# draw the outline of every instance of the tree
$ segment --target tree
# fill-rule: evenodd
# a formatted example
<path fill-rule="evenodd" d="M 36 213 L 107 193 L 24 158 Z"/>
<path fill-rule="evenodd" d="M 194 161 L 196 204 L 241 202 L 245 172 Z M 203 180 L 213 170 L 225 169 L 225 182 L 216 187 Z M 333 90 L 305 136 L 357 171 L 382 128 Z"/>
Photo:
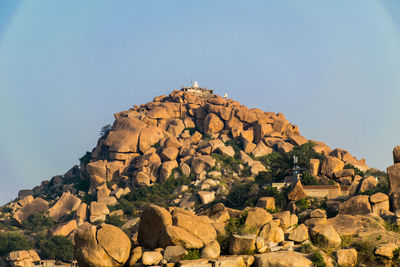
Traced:
<path fill-rule="evenodd" d="M 100 134 L 101 138 L 106 138 L 112 127 L 109 123 L 108 125 L 103 126 L 101 129 Z"/>

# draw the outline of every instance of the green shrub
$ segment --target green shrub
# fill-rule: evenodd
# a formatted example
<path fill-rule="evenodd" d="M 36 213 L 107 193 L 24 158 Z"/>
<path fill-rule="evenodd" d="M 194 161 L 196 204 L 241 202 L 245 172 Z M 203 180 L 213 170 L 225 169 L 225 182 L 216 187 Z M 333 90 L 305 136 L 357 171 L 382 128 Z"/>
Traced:
<path fill-rule="evenodd" d="M 235 157 L 238 157 L 241 150 L 243 150 L 243 147 L 241 143 L 238 143 L 233 140 L 229 140 L 225 142 L 226 147 L 227 146 L 231 146 L 234 149 L 235 153 Z"/>
<path fill-rule="evenodd" d="M 100 137 L 103 139 L 105 139 L 108 135 L 112 127 L 109 123 L 108 125 L 103 126 L 100 131 Z"/>
<path fill-rule="evenodd" d="M 254 204 L 257 200 L 260 192 L 260 189 L 258 185 L 251 182 L 236 181 L 232 186 L 224 202 L 225 205 L 231 208 L 242 209 L 248 206 L 254 206 Z"/>
<path fill-rule="evenodd" d="M 311 261 L 313 262 L 313 266 L 320 267 L 325 267 L 326 265 L 324 261 L 324 258 L 322 254 L 319 250 L 313 250 L 313 251 L 310 257 Z"/>
<path fill-rule="evenodd" d="M 131 215 L 135 214 L 136 210 L 150 203 L 161 206 L 167 207 L 175 196 L 171 193 L 175 190 L 174 189 L 181 185 L 188 185 L 192 181 L 192 177 L 185 177 L 182 175 L 174 180 L 173 175 L 175 174 L 171 174 L 171 177 L 164 182 L 160 183 L 156 183 L 152 186 L 134 187 L 130 193 L 120 198 L 119 202 L 116 206 L 116 209 L 122 209 L 126 215 Z"/>
<path fill-rule="evenodd" d="M 221 164 L 221 168 L 227 171 L 239 173 L 240 171 L 239 164 L 241 164 L 241 160 L 236 157 L 231 157 L 227 155 L 223 155 L 215 153 L 214 152 L 211 156 L 218 162 Z"/>
<path fill-rule="evenodd" d="M 46 229 L 53 226 L 54 222 L 52 218 L 43 212 L 42 212 L 31 215 L 26 221 L 25 219 L 22 223 L 22 227 L 32 232 L 38 232 Z"/>
<path fill-rule="evenodd" d="M 301 199 L 295 202 L 297 209 L 298 207 L 298 212 L 300 213 L 308 209 L 309 207 L 309 201 L 306 199 Z"/>
<path fill-rule="evenodd" d="M 376 262 L 376 258 L 374 254 L 375 248 L 375 243 L 374 243 L 370 241 L 357 241 L 352 244 L 352 246 L 357 250 L 358 254 L 358 262 L 366 264 L 372 264 L 369 266 L 373 266 Z"/>
<path fill-rule="evenodd" d="M 247 218 L 247 212 L 243 212 L 243 213 L 240 217 L 236 218 L 231 218 L 226 222 L 225 229 L 225 235 L 220 235 L 216 238 L 219 243 L 221 248 L 221 252 L 227 254 L 229 250 L 229 246 L 230 240 L 232 234 L 237 234 L 246 233 L 245 225 L 244 224 Z"/>
<path fill-rule="evenodd" d="M 182 260 L 193 260 L 200 259 L 200 250 L 198 249 L 189 249 L 187 250 L 188 254 L 183 257 Z"/>
<path fill-rule="evenodd" d="M 52 259 L 60 260 L 65 262 L 70 261 L 74 258 L 73 249 L 73 245 L 70 239 L 66 237 L 62 236 L 54 236 L 47 240 L 42 240 L 40 243 L 40 249 L 41 247 L 40 254 L 41 258 Z"/>
<path fill-rule="evenodd" d="M 0 256 L 6 256 L 9 252 L 21 250 L 28 250 L 33 248 L 33 245 L 31 241 L 18 232 L 3 232 L 1 233 L 0 234 Z"/>
<path fill-rule="evenodd" d="M 88 151 L 87 150 L 86 154 L 79 159 L 80 163 L 81 168 L 84 165 L 88 164 L 92 158 L 92 153 Z"/>
<path fill-rule="evenodd" d="M 116 215 L 112 216 L 108 216 L 105 222 L 105 223 L 114 225 L 115 226 L 119 228 L 124 224 L 124 222 L 121 218 L 120 216 L 115 216 Z"/>
<path fill-rule="evenodd" d="M 311 175 L 308 171 L 303 171 L 301 178 L 301 181 L 303 185 L 317 185 L 319 184 L 315 177 Z"/>
<path fill-rule="evenodd" d="M 322 160 L 325 158 L 323 155 L 314 151 L 313 147 L 315 144 L 311 142 L 308 142 L 302 145 L 294 147 L 292 151 L 285 153 L 277 152 L 273 152 L 258 159 L 267 167 L 269 175 L 264 177 L 265 181 L 269 183 L 274 182 L 279 182 L 283 180 L 287 176 L 292 175 L 293 160 L 293 156 L 298 156 L 298 165 L 303 168 L 307 170 L 310 168 L 310 159 L 314 158 Z M 316 182 L 308 176 L 306 178 L 307 182 L 314 183 Z M 260 184 L 263 180 L 259 178 L 259 182 Z"/>

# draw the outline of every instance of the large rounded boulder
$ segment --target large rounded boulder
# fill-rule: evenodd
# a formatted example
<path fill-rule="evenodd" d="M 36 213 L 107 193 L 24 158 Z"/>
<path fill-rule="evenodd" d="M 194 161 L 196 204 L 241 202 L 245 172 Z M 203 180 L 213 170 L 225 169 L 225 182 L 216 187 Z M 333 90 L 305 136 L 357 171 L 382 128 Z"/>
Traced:
<path fill-rule="evenodd" d="M 79 227 L 75 236 L 75 243 L 74 250 L 75 256 L 80 267 L 90 267 L 123 266 L 129 257 L 131 246 L 131 242 L 128 236 L 121 230 L 113 225 L 103 224 L 97 227 L 85 222 Z"/>

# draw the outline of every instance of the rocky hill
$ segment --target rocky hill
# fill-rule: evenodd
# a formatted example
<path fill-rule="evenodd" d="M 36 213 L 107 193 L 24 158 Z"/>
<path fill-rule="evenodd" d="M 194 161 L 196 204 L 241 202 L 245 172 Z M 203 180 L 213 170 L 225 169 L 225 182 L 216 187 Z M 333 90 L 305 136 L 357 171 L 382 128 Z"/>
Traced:
<path fill-rule="evenodd" d="M 47 259 L 54 259 L 66 262 L 76 259 L 80 266 L 140 266 L 144 265 L 187 266 L 278 266 L 336 266 L 354 266 L 359 263 L 369 264 L 396 264 L 398 255 L 400 212 L 395 212 L 399 207 L 399 149 L 395 150 L 395 165 L 389 168 L 389 180 L 386 173 L 368 167 L 364 159 L 358 160 L 347 151 L 338 148 L 332 149 L 322 142 L 309 140 L 301 135 L 298 127 L 292 124 L 280 113 L 265 112 L 259 109 L 250 109 L 231 99 L 223 98 L 199 87 L 183 91 L 176 90 L 167 95 L 155 97 L 153 101 L 116 114 L 114 124 L 105 126 L 95 148 L 80 159 L 80 166 L 75 166 L 65 174 L 56 176 L 30 190 L 21 190 L 16 200 L 2 207 L 0 218 L 0 263 L 17 265 Z"/>

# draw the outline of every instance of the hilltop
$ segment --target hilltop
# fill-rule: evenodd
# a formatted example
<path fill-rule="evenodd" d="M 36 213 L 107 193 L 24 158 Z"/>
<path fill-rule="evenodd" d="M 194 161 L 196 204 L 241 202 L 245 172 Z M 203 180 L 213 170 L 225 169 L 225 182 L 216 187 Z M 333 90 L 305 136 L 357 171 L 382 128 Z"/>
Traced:
<path fill-rule="evenodd" d="M 300 134 L 299 127 L 290 123 L 283 114 L 247 107 L 234 100 L 218 96 L 213 91 L 193 86 L 154 98 L 151 102 L 114 114 L 114 124 L 103 127 L 95 148 L 80 159 L 80 166 L 74 166 L 67 173 L 53 177 L 30 190 L 20 190 L 17 199 L 4 206 L 1 213 L 0 232 L 0 256 L 15 264 L 19 262 L 35 262 L 43 258 L 70 261 L 75 258 L 81 266 L 136 266 L 137 262 L 147 265 L 176 262 L 183 266 L 195 266 L 188 259 L 207 258 L 197 262 L 198 266 L 251 266 L 269 266 L 268 262 L 282 261 L 282 266 L 295 266 L 283 258 L 293 258 L 304 266 L 320 263 L 350 266 L 358 261 L 366 264 L 395 262 L 397 256 L 391 254 L 400 244 L 397 223 L 400 213 L 394 213 L 399 206 L 396 186 L 399 172 L 393 167 L 388 174 L 367 166 L 365 159 L 358 160 L 347 151 L 339 148 L 332 149 L 322 142 L 308 139 Z M 258 255 L 252 256 L 219 257 L 238 254 Z M 389 207 L 389 193 L 393 201 Z"/>

